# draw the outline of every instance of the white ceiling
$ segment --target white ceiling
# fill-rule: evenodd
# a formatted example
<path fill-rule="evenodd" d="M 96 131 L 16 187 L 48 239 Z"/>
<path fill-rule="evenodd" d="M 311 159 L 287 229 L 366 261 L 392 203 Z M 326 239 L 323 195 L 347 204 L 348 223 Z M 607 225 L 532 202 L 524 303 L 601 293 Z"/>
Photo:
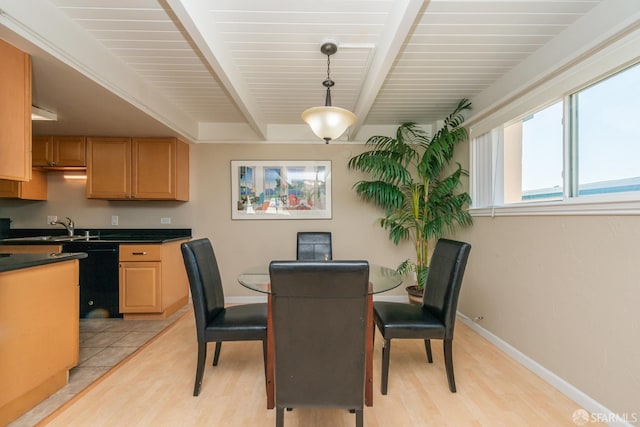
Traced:
<path fill-rule="evenodd" d="M 475 98 L 601 3 L 597 0 L 429 0 L 331 0 L 0 0 L 0 37 L 29 52 L 33 58 L 33 105 L 58 113 L 58 122 L 33 122 L 34 134 L 135 135 L 177 135 L 194 142 L 284 140 L 296 140 L 319 143 L 299 117 L 303 109 L 324 104 L 324 89 L 321 84 L 326 76 L 326 58 L 318 50 L 324 40 L 334 40 L 340 49 L 331 58 L 331 76 L 336 83 L 332 92 L 333 104 L 354 111 L 359 119 L 344 139 L 358 140 L 363 127 L 394 125 L 407 121 L 429 124 L 446 116 L 461 98 Z"/>

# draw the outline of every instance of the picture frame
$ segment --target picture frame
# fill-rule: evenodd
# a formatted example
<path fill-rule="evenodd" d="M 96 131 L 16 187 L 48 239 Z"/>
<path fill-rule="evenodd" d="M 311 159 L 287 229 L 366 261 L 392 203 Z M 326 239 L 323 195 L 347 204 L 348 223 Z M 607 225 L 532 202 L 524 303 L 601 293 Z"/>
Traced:
<path fill-rule="evenodd" d="M 331 188 L 331 161 L 304 161 L 262 160 L 258 161 L 244 160 L 231 160 L 232 207 L 232 220 L 261 220 L 306 219 L 332 219 Z"/>

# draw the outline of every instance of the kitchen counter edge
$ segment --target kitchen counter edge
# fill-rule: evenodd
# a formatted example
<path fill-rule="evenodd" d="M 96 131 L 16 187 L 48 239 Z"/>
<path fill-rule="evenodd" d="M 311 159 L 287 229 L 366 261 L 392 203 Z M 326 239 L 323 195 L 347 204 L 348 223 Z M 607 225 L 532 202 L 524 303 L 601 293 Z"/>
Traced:
<path fill-rule="evenodd" d="M 86 253 L 71 253 L 49 254 L 37 254 L 21 253 L 19 254 L 0 254 L 0 273 L 18 270 L 38 266 L 44 265 L 76 259 L 88 258 Z"/>

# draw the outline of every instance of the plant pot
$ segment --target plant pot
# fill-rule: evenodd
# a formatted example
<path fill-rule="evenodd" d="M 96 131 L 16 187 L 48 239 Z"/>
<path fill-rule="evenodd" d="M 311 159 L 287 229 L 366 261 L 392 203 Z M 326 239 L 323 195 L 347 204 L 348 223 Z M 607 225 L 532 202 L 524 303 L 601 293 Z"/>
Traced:
<path fill-rule="evenodd" d="M 409 302 L 412 304 L 422 305 L 423 301 L 423 290 L 418 290 L 416 285 L 406 286 L 406 290 L 409 298 Z"/>

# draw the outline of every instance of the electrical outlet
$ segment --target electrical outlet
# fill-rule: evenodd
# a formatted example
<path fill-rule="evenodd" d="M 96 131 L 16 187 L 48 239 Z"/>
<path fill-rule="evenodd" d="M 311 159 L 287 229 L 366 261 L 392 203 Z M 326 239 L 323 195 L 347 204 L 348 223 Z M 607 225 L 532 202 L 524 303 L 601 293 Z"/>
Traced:
<path fill-rule="evenodd" d="M 111 218 L 111 225 L 118 225 L 119 221 L 119 217 L 117 215 L 113 215 Z"/>
<path fill-rule="evenodd" d="M 47 224 L 52 224 L 52 223 L 57 221 L 57 216 L 53 215 L 49 215 L 48 217 L 47 215 Z"/>
<path fill-rule="evenodd" d="M 171 224 L 171 218 L 169 217 L 163 217 L 160 219 L 160 223 L 163 224 Z"/>

